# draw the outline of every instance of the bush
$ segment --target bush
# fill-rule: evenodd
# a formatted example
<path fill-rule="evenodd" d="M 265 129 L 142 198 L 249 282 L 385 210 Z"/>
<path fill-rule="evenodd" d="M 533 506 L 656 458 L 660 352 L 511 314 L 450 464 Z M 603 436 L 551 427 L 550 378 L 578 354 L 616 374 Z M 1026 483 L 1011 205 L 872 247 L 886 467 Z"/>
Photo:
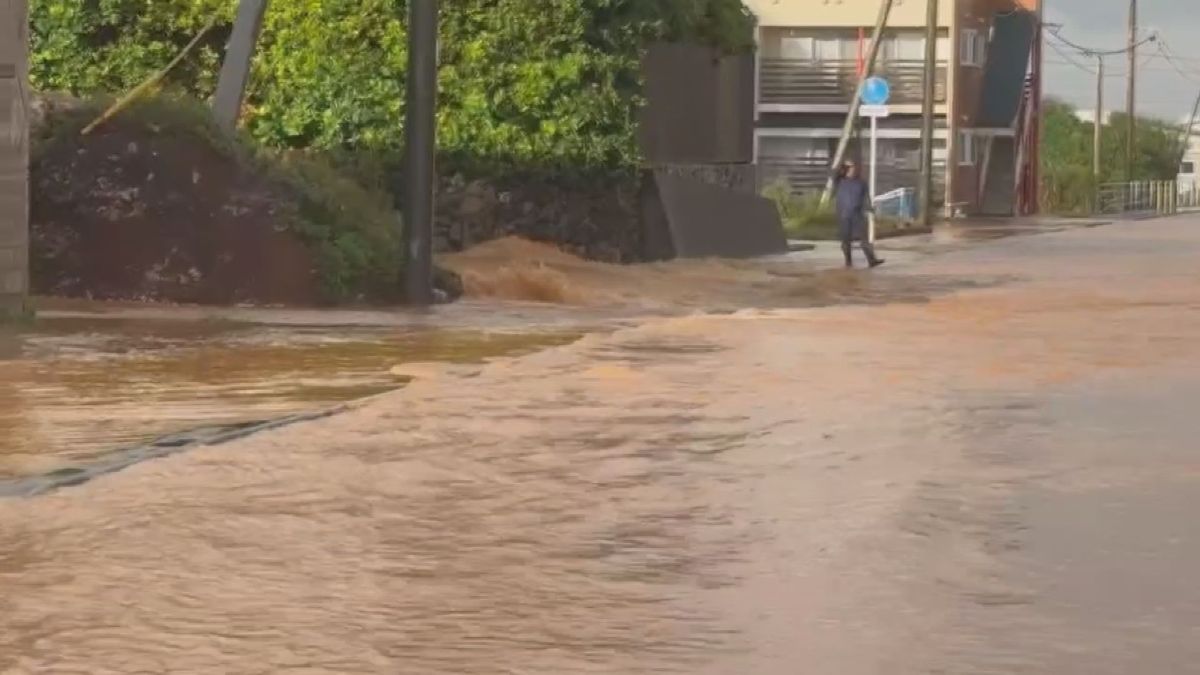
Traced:
<path fill-rule="evenodd" d="M 1043 210 L 1060 215 L 1077 216 L 1084 216 L 1095 212 L 1097 184 L 1093 176 L 1091 167 L 1076 165 L 1053 165 L 1046 168 L 1042 178 L 1041 195 Z"/>
<path fill-rule="evenodd" d="M 797 239 L 820 240 L 835 239 L 837 235 L 837 219 L 831 204 L 821 205 L 821 193 L 814 192 L 797 195 L 793 193 L 789 185 L 783 182 L 777 182 L 765 187 L 763 195 L 774 202 L 780 214 L 784 228 L 789 237 Z"/>
<path fill-rule="evenodd" d="M 394 297 L 397 291 L 401 256 L 399 220 L 387 191 L 370 189 L 339 171 L 335 162 L 314 151 L 281 151 L 263 147 L 245 134 L 232 138 L 216 127 L 208 107 L 186 95 L 176 93 L 156 95 L 137 101 L 120 113 L 114 122 L 144 127 L 151 133 L 193 138 L 274 185 L 286 200 L 280 219 L 313 251 L 322 284 L 331 300 L 343 300 L 363 295 L 380 298 Z M 32 149 L 34 164 L 41 153 L 59 142 L 76 143 L 79 132 L 112 102 L 107 96 L 84 100 L 67 111 L 48 118 L 38 130 Z"/>

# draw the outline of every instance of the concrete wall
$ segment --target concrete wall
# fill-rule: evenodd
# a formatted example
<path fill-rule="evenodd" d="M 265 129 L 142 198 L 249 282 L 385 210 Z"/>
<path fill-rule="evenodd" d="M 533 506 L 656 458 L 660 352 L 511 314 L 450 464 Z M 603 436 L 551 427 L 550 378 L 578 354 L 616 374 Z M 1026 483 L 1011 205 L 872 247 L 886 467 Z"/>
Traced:
<path fill-rule="evenodd" d="M 28 182 L 28 81 L 26 0 L 0 3 L 0 315 L 22 311 L 28 286 L 29 197 Z"/>

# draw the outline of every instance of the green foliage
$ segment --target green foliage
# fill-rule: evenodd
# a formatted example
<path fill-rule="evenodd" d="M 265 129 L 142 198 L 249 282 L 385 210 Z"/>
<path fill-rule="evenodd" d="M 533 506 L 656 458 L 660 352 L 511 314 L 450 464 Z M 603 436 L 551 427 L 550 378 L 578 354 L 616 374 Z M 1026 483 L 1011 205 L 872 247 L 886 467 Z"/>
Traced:
<path fill-rule="evenodd" d="M 31 81 L 41 90 L 88 94 L 125 91 L 164 66 L 214 18 L 219 28 L 210 32 L 193 54 L 173 72 L 170 81 L 195 93 L 207 95 L 213 88 L 236 0 L 33 0 L 29 5 L 31 32 Z"/>
<path fill-rule="evenodd" d="M 1080 121 L 1071 105 L 1050 101 L 1044 106 L 1041 156 L 1042 182 L 1042 206 L 1049 211 L 1067 215 L 1083 215 L 1092 212 L 1097 186 L 1093 171 L 1093 123 Z M 1138 118 L 1134 173 L 1131 178 L 1126 175 L 1125 161 L 1128 133 L 1125 115 L 1115 114 L 1101 130 L 1101 163 L 1100 182 L 1122 182 L 1130 180 L 1172 180 L 1176 177 L 1182 149 L 1182 134 L 1179 128 L 1163 121 L 1144 118 Z"/>
<path fill-rule="evenodd" d="M 740 0 L 444 0 L 441 4 L 439 141 L 446 160 L 463 166 L 619 169 L 637 165 L 636 112 L 641 103 L 639 61 L 644 45 L 660 39 L 705 42 L 732 51 L 752 48 L 752 18 Z M 247 103 L 247 126 L 255 138 L 269 146 L 335 151 L 395 151 L 402 143 L 407 3 L 402 0 L 293 0 L 270 3 Z M 38 88 L 79 93 L 126 90 L 164 64 L 212 17 L 219 27 L 167 82 L 203 98 L 212 92 L 221 46 L 229 31 L 235 0 L 31 0 L 34 40 L 33 79 Z"/>
<path fill-rule="evenodd" d="M 763 191 L 763 196 L 774 202 L 780 214 L 786 234 L 791 239 L 814 241 L 834 240 L 838 239 L 838 226 L 836 214 L 832 204 L 821 205 L 821 195 L 818 191 L 796 195 L 785 182 L 779 181 L 767 186 Z M 876 236 L 880 238 L 925 232 L 929 230 L 916 227 L 911 221 L 892 217 L 876 216 Z"/>
<path fill-rule="evenodd" d="M 780 214 L 785 230 L 790 238 L 810 240 L 836 239 L 837 221 L 836 215 L 831 204 L 821 205 L 821 195 L 815 192 L 798 195 L 794 194 L 789 185 L 781 181 L 767 186 L 763 191 L 763 196 L 774 202 Z"/>
<path fill-rule="evenodd" d="M 298 201 L 298 211 L 294 216 L 293 229 L 314 250 L 324 289 L 333 299 L 349 299 L 359 295 L 377 298 L 394 298 L 397 292 L 400 272 L 398 262 L 403 260 L 400 244 L 399 214 L 394 211 L 391 198 L 386 192 L 367 190 L 337 170 L 329 161 L 317 154 L 293 151 L 284 154 L 260 153 L 259 159 L 279 181 L 291 188 Z"/>

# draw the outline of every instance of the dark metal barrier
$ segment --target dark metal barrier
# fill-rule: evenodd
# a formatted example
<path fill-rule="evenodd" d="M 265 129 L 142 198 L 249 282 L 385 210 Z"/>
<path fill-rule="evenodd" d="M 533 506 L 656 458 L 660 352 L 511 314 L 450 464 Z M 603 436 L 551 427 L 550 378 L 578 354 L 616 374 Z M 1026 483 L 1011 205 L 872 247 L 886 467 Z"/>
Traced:
<path fill-rule="evenodd" d="M 743 163 L 753 162 L 754 94 L 754 60 L 752 54 L 726 55 L 712 48 L 681 44 L 657 44 L 648 49 L 642 61 L 646 102 L 639 117 L 639 139 L 644 157 L 649 165 Z"/>
<path fill-rule="evenodd" d="M 753 194 L 737 191 L 662 171 L 653 171 L 643 195 L 643 220 L 646 230 L 646 252 L 649 259 L 716 257 L 750 257 L 787 252 L 788 245 L 779 214 L 774 204 L 769 200 Z"/>

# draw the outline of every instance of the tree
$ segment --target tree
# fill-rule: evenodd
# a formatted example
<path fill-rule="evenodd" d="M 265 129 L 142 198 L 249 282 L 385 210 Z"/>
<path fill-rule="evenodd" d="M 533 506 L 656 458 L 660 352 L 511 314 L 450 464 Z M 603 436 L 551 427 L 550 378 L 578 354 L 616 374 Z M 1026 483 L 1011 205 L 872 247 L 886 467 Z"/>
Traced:
<path fill-rule="evenodd" d="M 1093 123 L 1080 120 L 1073 106 L 1059 101 L 1048 101 L 1043 108 L 1043 136 L 1041 156 L 1043 178 L 1042 193 L 1043 206 L 1048 210 L 1061 213 L 1085 213 L 1091 209 L 1097 187 L 1092 168 Z M 1137 126 L 1135 174 L 1131 180 L 1173 180 L 1177 175 L 1178 161 L 1182 148 L 1182 129 L 1161 120 L 1140 118 Z M 1130 180 L 1124 174 L 1124 162 L 1127 133 L 1126 115 L 1114 113 L 1101 130 L 1102 138 L 1101 183 Z"/>
<path fill-rule="evenodd" d="M 636 118 L 641 99 L 639 62 L 642 48 L 657 39 L 709 43 L 732 51 L 751 48 L 753 19 L 740 0 L 442 0 L 439 142 L 446 157 L 485 164 L 588 168 L 627 168 L 637 165 Z M 270 4 L 247 100 L 247 127 L 262 143 L 281 147 L 360 151 L 395 150 L 403 139 L 406 8 L 405 0 L 287 0 Z M 169 84 L 202 98 L 211 95 L 222 46 L 227 37 L 236 0 L 32 0 L 33 58 L 32 79 L 38 88 L 83 93 L 124 91 L 161 66 L 214 17 L 218 23 L 209 40 L 169 79 Z"/>

